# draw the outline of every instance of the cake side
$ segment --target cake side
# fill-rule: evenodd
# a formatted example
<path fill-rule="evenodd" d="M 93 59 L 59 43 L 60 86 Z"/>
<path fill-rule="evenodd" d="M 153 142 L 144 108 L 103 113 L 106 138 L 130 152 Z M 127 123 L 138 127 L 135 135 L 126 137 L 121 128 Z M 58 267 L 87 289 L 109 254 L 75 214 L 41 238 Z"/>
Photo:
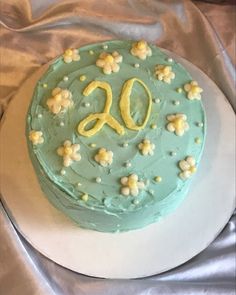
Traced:
<path fill-rule="evenodd" d="M 31 159 L 43 190 L 53 204 L 64 212 L 83 227 L 104 231 L 128 230 L 138 228 L 153 222 L 176 208 L 184 197 L 201 157 L 205 136 L 205 114 L 199 97 L 201 89 L 182 66 L 174 61 L 156 47 L 143 42 L 140 46 L 142 50 L 138 50 L 138 42 L 126 41 L 110 41 L 83 47 L 71 55 L 66 53 L 51 64 L 48 70 L 39 81 L 34 93 L 27 117 L 26 132 Z M 60 91 L 64 91 L 64 100 L 61 104 L 62 96 Z M 33 134 L 38 142 L 34 144 Z"/>

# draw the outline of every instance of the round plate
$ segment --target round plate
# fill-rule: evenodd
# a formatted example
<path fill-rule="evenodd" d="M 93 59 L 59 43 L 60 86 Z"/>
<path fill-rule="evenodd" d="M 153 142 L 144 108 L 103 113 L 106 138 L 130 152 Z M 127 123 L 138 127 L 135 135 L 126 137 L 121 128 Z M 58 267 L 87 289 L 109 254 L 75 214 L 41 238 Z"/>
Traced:
<path fill-rule="evenodd" d="M 191 186 L 189 195 L 177 210 L 160 221 L 142 229 L 123 233 L 103 233 L 80 228 L 50 204 L 41 191 L 28 154 L 25 136 L 25 117 L 35 84 L 48 66 L 45 66 L 34 74 L 22 86 L 10 104 L 4 119 L 0 134 L 1 144 L 1 163 L 0 172 L 3 201 L 15 225 L 25 238 L 39 251 L 50 259 L 67 268 L 91 276 L 109 278 L 135 278 L 148 276 L 160 273 L 180 265 L 199 253 L 217 236 L 229 219 L 235 206 L 234 201 L 234 139 L 235 117 L 230 105 L 217 87 L 204 73 L 187 61 L 171 53 L 167 53 L 175 59 L 182 63 L 203 88 L 203 101 L 208 119 L 206 144 L 201 164 Z"/>

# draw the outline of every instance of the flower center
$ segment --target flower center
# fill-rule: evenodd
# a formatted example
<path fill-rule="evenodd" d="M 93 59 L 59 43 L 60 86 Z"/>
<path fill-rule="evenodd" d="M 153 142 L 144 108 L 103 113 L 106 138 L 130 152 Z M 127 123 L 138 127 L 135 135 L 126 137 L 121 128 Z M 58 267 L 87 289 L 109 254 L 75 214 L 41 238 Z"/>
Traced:
<path fill-rule="evenodd" d="M 150 143 L 148 142 L 144 143 L 143 144 L 143 148 L 146 149 L 150 149 Z"/>
<path fill-rule="evenodd" d="M 146 45 L 146 42 L 144 41 L 139 41 L 137 44 L 137 48 L 141 50 L 145 49 Z"/>
<path fill-rule="evenodd" d="M 169 74 L 170 70 L 170 68 L 168 67 L 164 67 L 163 72 L 165 75 Z"/>
<path fill-rule="evenodd" d="M 65 55 L 70 56 L 74 55 L 73 54 L 73 51 L 71 49 L 67 49 L 65 52 Z"/>
<path fill-rule="evenodd" d="M 129 188 L 131 188 L 132 189 L 137 187 L 137 181 L 135 179 L 131 178 L 128 179 L 128 184 Z"/>
<path fill-rule="evenodd" d="M 197 94 L 199 91 L 199 87 L 197 86 L 193 86 L 192 85 L 191 90 L 194 94 Z"/>
<path fill-rule="evenodd" d="M 34 140 L 38 140 L 39 139 L 39 135 L 37 133 L 33 133 L 32 136 L 33 141 Z"/>
<path fill-rule="evenodd" d="M 196 172 L 196 167 L 195 166 L 191 166 L 189 169 L 189 170 L 192 174 Z"/>
<path fill-rule="evenodd" d="M 54 98 L 55 100 L 55 101 L 59 102 L 61 99 L 61 94 L 57 94 L 57 96 L 56 94 Z"/>
<path fill-rule="evenodd" d="M 105 62 L 108 63 L 113 63 L 114 59 L 112 55 L 107 55 L 105 58 Z"/>
<path fill-rule="evenodd" d="M 65 147 L 64 150 L 64 154 L 67 155 L 71 155 L 72 153 L 73 152 L 71 147 Z"/>
<path fill-rule="evenodd" d="M 107 161 L 108 159 L 108 155 L 106 151 L 102 151 L 104 152 L 100 152 L 99 155 L 100 159 L 103 161 Z"/>
<path fill-rule="evenodd" d="M 174 121 L 175 128 L 178 130 L 182 129 L 184 126 L 184 122 L 182 118 L 176 118 Z"/>

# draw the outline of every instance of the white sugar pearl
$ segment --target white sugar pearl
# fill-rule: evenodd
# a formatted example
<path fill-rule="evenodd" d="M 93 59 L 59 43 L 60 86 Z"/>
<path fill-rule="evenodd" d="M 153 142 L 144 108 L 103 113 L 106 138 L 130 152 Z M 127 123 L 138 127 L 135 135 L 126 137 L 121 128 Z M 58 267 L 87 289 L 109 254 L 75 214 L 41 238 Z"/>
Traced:
<path fill-rule="evenodd" d="M 78 182 L 77 185 L 77 187 L 80 187 L 82 184 Z"/>
<path fill-rule="evenodd" d="M 134 66 L 135 68 L 139 68 L 141 66 L 137 63 L 135 63 Z"/>
<path fill-rule="evenodd" d="M 38 118 L 42 118 L 42 114 L 38 114 L 37 116 Z"/>
<path fill-rule="evenodd" d="M 65 175 L 66 173 L 66 172 L 63 168 L 60 172 L 61 175 Z"/>
<path fill-rule="evenodd" d="M 97 183 L 101 183 L 101 178 L 99 177 L 97 177 L 96 180 Z"/>
<path fill-rule="evenodd" d="M 133 204 L 138 205 L 139 204 L 139 200 L 138 199 L 134 199 L 136 200 L 133 200 Z"/>
<path fill-rule="evenodd" d="M 68 81 L 69 78 L 66 76 L 64 76 L 63 79 L 64 81 Z"/>
<path fill-rule="evenodd" d="M 156 99 L 154 99 L 154 103 L 160 103 L 162 101 L 158 98 Z"/>
<path fill-rule="evenodd" d="M 174 103 L 173 104 L 177 106 L 178 105 L 180 104 L 180 101 L 176 100 L 172 102 Z"/>
<path fill-rule="evenodd" d="M 126 162 L 125 165 L 127 168 L 131 167 L 131 163 L 130 162 Z"/>
<path fill-rule="evenodd" d="M 106 49 L 104 50 L 108 49 L 108 45 L 103 45 L 103 49 Z"/>
<path fill-rule="evenodd" d="M 197 125 L 199 127 L 203 127 L 203 123 L 202 122 L 198 122 Z"/>
<path fill-rule="evenodd" d="M 176 156 L 176 152 L 172 151 L 170 152 L 170 156 L 173 156 L 171 157 Z"/>
<path fill-rule="evenodd" d="M 198 144 L 202 143 L 201 142 L 201 139 L 198 137 L 195 138 L 195 143 Z"/>
<path fill-rule="evenodd" d="M 173 62 L 173 59 L 172 58 L 168 58 L 167 61 L 171 63 Z"/>
<path fill-rule="evenodd" d="M 60 122 L 60 126 L 63 127 L 64 126 L 64 122 Z"/>
<path fill-rule="evenodd" d="M 87 102 L 83 105 L 86 107 L 90 107 L 90 103 L 88 102 Z"/>
<path fill-rule="evenodd" d="M 128 143 L 123 143 L 123 147 L 128 147 Z"/>

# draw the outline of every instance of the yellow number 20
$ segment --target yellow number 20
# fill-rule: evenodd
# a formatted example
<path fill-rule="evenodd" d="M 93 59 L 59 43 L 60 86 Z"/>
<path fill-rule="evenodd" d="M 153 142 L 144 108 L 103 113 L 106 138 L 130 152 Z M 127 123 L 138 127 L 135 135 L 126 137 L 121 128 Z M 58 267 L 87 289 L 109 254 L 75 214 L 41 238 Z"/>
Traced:
<path fill-rule="evenodd" d="M 140 80 L 136 78 L 133 78 L 127 81 L 126 81 L 123 87 L 119 106 L 120 106 L 121 115 L 126 125 L 126 127 L 132 130 L 138 130 L 143 129 L 146 125 L 150 116 L 152 104 L 152 99 L 151 94 L 145 83 Z M 93 136 L 102 129 L 105 124 L 107 124 L 117 132 L 118 134 L 123 135 L 124 133 L 124 129 L 116 119 L 109 113 L 112 103 L 112 91 L 110 86 L 107 82 L 101 81 L 93 81 L 83 90 L 83 95 L 87 96 L 91 94 L 96 88 L 100 88 L 105 90 L 106 94 L 106 100 L 104 109 L 102 113 L 94 113 L 89 115 L 79 123 L 78 128 L 78 133 L 84 136 L 89 137 Z M 148 96 L 148 107 L 146 115 L 142 125 L 136 125 L 131 116 L 130 111 L 130 98 L 134 82 L 139 82 L 144 88 Z M 96 120 L 95 125 L 91 129 L 85 130 L 86 126 L 91 122 Z"/>

